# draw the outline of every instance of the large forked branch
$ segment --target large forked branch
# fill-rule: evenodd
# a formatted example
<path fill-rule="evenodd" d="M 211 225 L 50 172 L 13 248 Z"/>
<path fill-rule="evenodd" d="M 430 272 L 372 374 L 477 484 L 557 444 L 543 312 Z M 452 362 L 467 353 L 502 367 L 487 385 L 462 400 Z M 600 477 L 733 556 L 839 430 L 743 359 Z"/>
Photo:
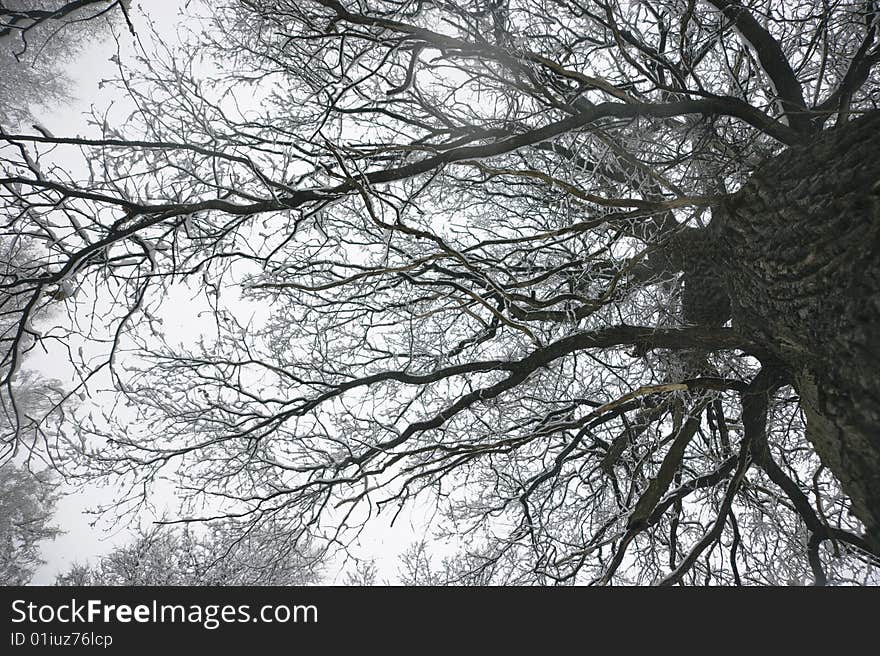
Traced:
<path fill-rule="evenodd" d="M 382 184 L 405 180 L 434 170 L 448 164 L 503 155 L 525 147 L 534 146 L 573 131 L 585 128 L 602 119 L 667 118 L 688 115 L 725 115 L 738 118 L 785 144 L 791 145 L 801 141 L 797 133 L 735 97 L 714 97 L 668 103 L 602 103 L 563 119 L 491 143 L 456 147 L 402 166 L 368 172 L 363 177 L 368 184 Z M 237 204 L 215 199 L 189 204 L 142 204 L 70 187 L 54 182 L 14 176 L 0 179 L 0 184 L 18 184 L 55 191 L 70 197 L 82 198 L 118 205 L 135 215 L 160 214 L 166 217 L 206 210 L 218 210 L 237 215 L 245 215 L 296 208 L 310 202 L 323 201 L 357 191 L 357 186 L 349 180 L 331 187 L 301 189 L 286 196 L 248 204 Z M 110 145 L 130 145 L 136 148 L 159 148 L 163 145 L 143 142 L 127 142 L 107 140 L 63 139 L 6 134 L 6 140 L 105 146 Z"/>
<path fill-rule="evenodd" d="M 764 366 L 742 395 L 742 417 L 744 433 L 742 445 L 736 469 L 728 486 L 720 508 L 711 528 L 692 549 L 676 569 L 659 582 L 662 587 L 677 584 L 691 568 L 703 552 L 713 543 L 720 538 L 734 499 L 737 494 L 752 461 L 755 445 L 766 440 L 766 428 L 770 399 L 783 382 L 779 372 L 775 368 Z"/>
<path fill-rule="evenodd" d="M 640 497 L 628 520 L 628 529 L 643 529 L 655 508 L 672 483 L 675 473 L 681 465 L 687 447 L 699 428 L 701 421 L 701 413 L 709 400 L 705 400 L 696 407 L 688 419 L 678 432 L 669 450 L 663 460 L 658 474 L 652 479 L 647 489 Z"/>
<path fill-rule="evenodd" d="M 742 37 L 754 50 L 764 71 L 775 88 L 783 114 L 788 120 L 790 127 L 801 134 L 811 132 L 811 122 L 806 112 L 806 104 L 803 93 L 803 89 L 779 43 L 754 17 L 741 3 L 728 0 L 706 0 L 733 22 Z"/>
<path fill-rule="evenodd" d="M 628 528 L 604 574 L 594 582 L 607 585 L 623 561 L 628 546 L 637 535 L 658 522 L 669 507 L 695 489 L 717 484 L 732 470 L 734 470 L 719 511 L 712 526 L 674 571 L 659 582 L 661 586 L 673 585 L 681 580 L 704 551 L 720 537 L 735 497 L 753 460 L 754 443 L 766 435 L 766 422 L 770 399 L 782 382 L 777 369 L 764 367 L 747 387 L 739 390 L 742 397 L 744 434 L 738 455 L 730 458 L 713 473 L 694 480 L 674 491 L 660 503 L 660 497 L 667 489 L 675 469 L 680 463 L 685 446 L 699 427 L 698 415 L 692 418 L 681 430 L 663 463 L 659 474 L 639 500 L 628 522 Z"/>
<path fill-rule="evenodd" d="M 816 116 L 815 121 L 817 128 L 821 128 L 834 111 L 839 112 L 838 124 L 844 122 L 848 119 L 849 106 L 853 96 L 863 85 L 867 80 L 872 68 L 880 61 L 880 46 L 876 45 L 880 25 L 877 21 L 877 9 L 866 16 L 867 31 L 862 43 L 851 61 L 848 69 L 838 87 L 821 103 L 815 107 Z"/>
<path fill-rule="evenodd" d="M 418 433 L 438 428 L 450 419 L 479 402 L 493 399 L 523 383 L 535 372 L 560 358 L 580 350 L 595 348 L 611 348 L 621 346 L 635 346 L 641 348 L 667 348 L 672 349 L 693 348 L 754 350 L 730 329 L 706 329 L 698 327 L 660 330 L 642 327 L 622 325 L 599 330 L 577 333 L 537 349 L 524 358 L 506 363 L 499 363 L 491 368 L 508 372 L 507 376 L 493 385 L 473 390 L 431 418 L 410 424 L 400 435 L 371 447 L 361 454 L 347 458 L 339 464 L 339 468 L 355 465 L 361 466 L 379 454 L 399 446 Z M 715 379 L 697 379 L 678 384 L 657 386 L 656 391 L 684 390 L 693 388 L 728 388 L 726 384 Z M 296 410 L 287 412 L 283 418 L 298 416 L 314 408 L 323 399 Z M 339 392 L 335 390 L 324 397 L 336 396 Z M 359 385 L 354 380 L 346 389 Z M 420 382 L 426 379 L 419 377 Z"/>
<path fill-rule="evenodd" d="M 651 108 L 665 106 L 638 103 L 629 95 L 605 81 L 564 68 L 545 57 L 532 53 L 520 54 L 531 63 L 539 65 L 561 76 L 570 78 L 588 87 L 597 88 L 614 97 L 625 102 L 624 106 L 638 107 L 636 115 L 667 117 L 671 115 L 701 113 L 730 115 L 741 119 L 788 145 L 798 141 L 798 134 L 809 132 L 811 124 L 806 114 L 802 88 L 779 44 L 741 5 L 724 0 L 708 0 L 734 22 L 740 32 L 757 51 L 761 63 L 775 87 L 782 104 L 783 113 L 795 134 L 786 134 L 773 125 L 775 121 L 755 108 L 735 98 L 711 98 L 690 102 L 707 104 L 705 109 L 656 115 Z M 317 2 L 335 12 L 337 19 L 360 25 L 393 31 L 441 48 L 452 48 L 489 57 L 504 64 L 515 64 L 517 59 L 507 50 L 484 43 L 476 44 L 397 21 L 350 12 L 337 0 L 317 0 Z M 616 115 L 619 119 L 632 115 Z"/>
<path fill-rule="evenodd" d="M 806 119 L 801 89 L 778 43 L 748 14 L 739 19 L 749 23 L 742 33 L 751 35 L 756 48 L 775 47 L 774 60 L 761 63 L 772 72 L 771 79 L 778 88 L 781 83 L 786 103 L 796 87 L 800 102 L 792 101 L 785 114 L 792 129 L 778 122 L 754 107 L 735 97 L 718 96 L 666 104 L 638 103 L 633 97 L 603 80 L 568 69 L 543 56 L 529 52 L 514 54 L 505 49 L 485 43 L 474 43 L 397 21 L 351 12 L 337 0 L 315 0 L 321 5 L 333 11 L 337 20 L 379 29 L 393 31 L 420 42 L 427 42 L 441 49 L 453 49 L 493 59 L 505 65 L 517 67 L 519 57 L 563 77 L 567 77 L 589 88 L 596 88 L 623 102 L 619 104 L 606 102 L 571 117 L 575 124 L 572 129 L 601 118 L 633 118 L 637 116 L 660 118 L 691 114 L 726 115 L 740 119 L 787 145 L 792 145 L 800 140 L 799 133 L 806 132 L 810 124 Z M 796 121 L 787 114 L 795 108 L 800 112 Z M 788 77 L 783 73 L 786 67 L 789 73 Z M 798 121 L 805 123 L 804 128 Z"/>

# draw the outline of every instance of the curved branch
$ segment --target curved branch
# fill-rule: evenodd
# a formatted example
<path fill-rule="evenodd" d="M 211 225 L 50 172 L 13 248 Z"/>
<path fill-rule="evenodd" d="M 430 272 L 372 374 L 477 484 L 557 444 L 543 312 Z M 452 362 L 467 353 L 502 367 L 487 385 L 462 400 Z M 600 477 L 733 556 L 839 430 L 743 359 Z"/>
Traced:
<path fill-rule="evenodd" d="M 765 73 L 774 87 L 780 101 L 782 111 L 792 129 L 800 133 L 809 133 L 812 129 L 811 123 L 806 113 L 806 104 L 803 93 L 803 89 L 778 41 L 752 15 L 742 3 L 729 0 L 705 0 L 718 9 L 733 22 L 744 41 L 753 48 Z"/>

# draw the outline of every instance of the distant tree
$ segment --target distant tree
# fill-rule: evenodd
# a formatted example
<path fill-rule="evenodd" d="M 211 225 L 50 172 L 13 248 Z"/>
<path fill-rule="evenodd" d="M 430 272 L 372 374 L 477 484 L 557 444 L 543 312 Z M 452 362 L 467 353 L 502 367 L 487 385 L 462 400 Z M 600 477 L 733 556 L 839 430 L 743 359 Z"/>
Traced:
<path fill-rule="evenodd" d="M 35 473 L 8 461 L 0 466 L 0 585 L 24 585 L 30 582 L 37 568 L 45 563 L 40 556 L 40 545 L 42 541 L 55 538 L 61 531 L 51 524 L 57 496 L 51 475 L 47 472 Z"/>
<path fill-rule="evenodd" d="M 379 584 L 378 572 L 378 568 L 374 560 L 368 560 L 366 561 L 360 561 L 356 563 L 354 570 L 346 573 L 344 579 L 344 584 L 348 586 L 374 586 Z"/>
<path fill-rule="evenodd" d="M 537 583 L 554 583 L 550 577 L 543 578 L 536 581 L 533 570 L 527 561 L 517 561 L 509 555 L 500 558 L 489 550 L 475 550 L 461 549 L 452 555 L 444 556 L 438 560 L 433 557 L 427 542 L 423 541 L 412 544 L 399 557 L 398 580 L 401 584 L 409 586 L 477 586 L 500 585 L 523 585 Z"/>
<path fill-rule="evenodd" d="M 0 362 L 0 374 L 6 394 L 0 394 L 0 461 L 13 457 L 24 447 L 44 460 L 51 449 L 48 443 L 57 437 L 57 421 L 64 415 L 60 404 L 67 396 L 61 381 L 44 376 L 35 370 L 26 368 L 24 363 L 41 339 L 40 326 L 60 310 L 60 301 L 75 294 L 74 288 L 59 288 L 42 298 L 39 307 L 33 308 L 33 316 L 25 327 L 15 320 L 27 302 L 23 296 L 7 288 L 0 288 L 0 344 L 8 344 L 17 338 L 22 341 L 23 348 L 15 359 Z M 15 280 L 27 275 L 27 271 L 40 267 L 46 252 L 40 253 L 39 246 L 27 241 L 0 234 L 0 280 Z"/>
<path fill-rule="evenodd" d="M 157 586 L 162 585 L 199 586 L 228 585 L 261 585 L 276 586 L 309 584 L 319 581 L 320 570 L 307 545 L 292 542 L 280 534 L 256 533 L 242 534 L 230 531 L 229 522 L 211 528 L 207 535 L 200 535 L 189 528 L 155 528 L 141 532 L 134 542 L 117 548 L 93 565 L 76 563 L 67 571 L 57 576 L 55 585 Z"/>

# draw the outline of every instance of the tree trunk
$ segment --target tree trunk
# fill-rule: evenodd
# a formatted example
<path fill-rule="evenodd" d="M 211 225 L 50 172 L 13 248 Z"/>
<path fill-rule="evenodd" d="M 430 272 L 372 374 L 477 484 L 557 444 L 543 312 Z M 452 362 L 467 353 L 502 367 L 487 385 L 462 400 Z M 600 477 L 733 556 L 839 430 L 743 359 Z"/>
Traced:
<path fill-rule="evenodd" d="M 825 465 L 837 476 L 853 503 L 853 512 L 866 526 L 868 540 L 880 550 L 880 111 L 818 135 L 808 144 L 790 149 L 759 168 L 745 187 L 717 208 L 710 228 L 730 303 L 734 325 L 761 345 L 787 368 L 800 396 L 808 423 L 807 435 Z"/>

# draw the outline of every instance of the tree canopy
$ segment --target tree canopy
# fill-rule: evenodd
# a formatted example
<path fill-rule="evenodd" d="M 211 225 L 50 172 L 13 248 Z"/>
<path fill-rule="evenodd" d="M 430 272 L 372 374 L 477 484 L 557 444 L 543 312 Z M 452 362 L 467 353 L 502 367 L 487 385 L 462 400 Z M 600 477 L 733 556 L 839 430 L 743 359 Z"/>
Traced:
<path fill-rule="evenodd" d="M 880 450 L 869 425 L 880 412 L 876 389 L 878 169 L 872 152 L 878 131 L 878 6 L 870 0 L 661 0 L 230 0 L 192 6 L 180 49 L 161 41 L 119 64 L 115 88 L 129 103 L 124 121 L 95 111 L 92 134 L 3 133 L 0 151 L 3 237 L 27 246 L 34 255 L 0 281 L 7 302 L 2 340 L 5 403 L 16 403 L 12 374 L 26 351 L 42 344 L 69 359 L 76 381 L 69 393 L 95 393 L 96 402 L 74 410 L 49 448 L 70 473 L 115 480 L 123 513 L 148 505 L 153 482 L 173 480 L 185 521 L 236 519 L 236 525 L 344 548 L 373 520 L 415 506 L 459 551 L 445 578 L 483 583 L 778 584 L 877 582 Z M 64 319 L 34 320 L 48 306 L 65 306 Z M 834 306 L 830 270 L 849 304 Z M 868 272 L 850 285 L 848 262 Z M 21 430 L 4 435 L 8 447 L 21 442 Z"/>
<path fill-rule="evenodd" d="M 37 568 L 45 563 L 40 556 L 39 542 L 56 537 L 60 531 L 52 524 L 54 507 L 58 498 L 55 484 L 51 472 L 33 473 L 24 468 L 8 462 L 0 465 L 0 585 L 24 585 L 30 582 Z"/>

